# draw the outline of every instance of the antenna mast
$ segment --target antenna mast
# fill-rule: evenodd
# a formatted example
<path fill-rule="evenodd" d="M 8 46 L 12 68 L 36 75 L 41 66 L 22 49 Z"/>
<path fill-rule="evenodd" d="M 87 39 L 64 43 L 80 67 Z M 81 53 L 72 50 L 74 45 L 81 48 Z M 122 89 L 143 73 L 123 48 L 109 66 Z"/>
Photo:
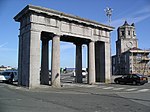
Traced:
<path fill-rule="evenodd" d="M 108 22 L 110 26 L 111 20 L 111 18 L 113 9 L 108 7 L 105 7 L 107 8 L 103 10 L 106 12 L 106 16 L 108 17 Z"/>

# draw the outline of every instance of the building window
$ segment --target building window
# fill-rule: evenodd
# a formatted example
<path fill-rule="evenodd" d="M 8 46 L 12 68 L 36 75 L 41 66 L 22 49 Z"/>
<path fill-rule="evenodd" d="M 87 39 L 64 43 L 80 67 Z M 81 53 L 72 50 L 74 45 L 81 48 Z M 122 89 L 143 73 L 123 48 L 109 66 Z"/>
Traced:
<path fill-rule="evenodd" d="M 136 59 L 139 63 L 140 62 L 142 58 L 142 54 L 138 54 L 136 55 Z"/>
<path fill-rule="evenodd" d="M 120 56 L 118 59 L 118 63 L 120 63 Z"/>
<path fill-rule="evenodd" d="M 121 31 L 121 35 L 124 36 L 125 34 L 125 32 L 123 31 Z"/>
<path fill-rule="evenodd" d="M 124 59 L 126 64 L 127 60 L 126 58 L 127 58 L 125 54 Z"/>
<path fill-rule="evenodd" d="M 113 64 L 115 64 L 115 58 L 113 58 Z"/>
<path fill-rule="evenodd" d="M 130 35 L 130 30 L 128 30 L 128 35 Z"/>
<path fill-rule="evenodd" d="M 135 36 L 135 32 L 133 30 L 133 36 Z"/>

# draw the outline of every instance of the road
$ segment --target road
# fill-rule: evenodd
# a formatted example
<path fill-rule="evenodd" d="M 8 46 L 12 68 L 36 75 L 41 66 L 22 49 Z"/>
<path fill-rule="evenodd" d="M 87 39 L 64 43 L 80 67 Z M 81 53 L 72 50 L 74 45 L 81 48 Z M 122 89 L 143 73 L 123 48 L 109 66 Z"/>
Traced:
<path fill-rule="evenodd" d="M 39 88 L 33 89 L 28 89 L 16 86 L 3 83 L 0 83 L 0 112 L 150 112 L 150 83 L 141 86 L 127 85 L 105 84 L 100 84 L 90 85 L 84 84 L 66 83 L 62 83 L 63 87 L 61 88 L 53 88 L 49 86 L 40 86 Z"/>

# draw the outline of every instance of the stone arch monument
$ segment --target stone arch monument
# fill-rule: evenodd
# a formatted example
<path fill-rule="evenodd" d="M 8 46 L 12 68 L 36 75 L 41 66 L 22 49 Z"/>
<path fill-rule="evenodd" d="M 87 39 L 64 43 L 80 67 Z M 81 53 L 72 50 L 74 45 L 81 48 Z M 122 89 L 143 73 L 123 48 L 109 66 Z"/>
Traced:
<path fill-rule="evenodd" d="M 110 82 L 111 76 L 111 66 L 110 43 L 110 31 L 114 30 L 112 27 L 98 23 L 97 22 L 85 19 L 79 17 L 53 10 L 36 6 L 28 5 L 14 17 L 15 21 L 20 22 L 19 46 L 19 50 L 18 71 L 19 76 L 18 85 L 33 88 L 37 87 L 41 84 L 48 85 L 49 83 L 49 77 L 48 73 L 49 67 L 49 40 L 52 40 L 52 59 L 51 68 L 52 72 L 51 85 L 55 87 L 60 87 L 60 41 L 73 42 L 76 46 L 76 83 L 82 83 L 82 45 L 85 44 L 88 46 L 88 84 L 93 84 L 96 82 Z M 42 50 L 40 50 L 40 43 L 42 43 Z"/>

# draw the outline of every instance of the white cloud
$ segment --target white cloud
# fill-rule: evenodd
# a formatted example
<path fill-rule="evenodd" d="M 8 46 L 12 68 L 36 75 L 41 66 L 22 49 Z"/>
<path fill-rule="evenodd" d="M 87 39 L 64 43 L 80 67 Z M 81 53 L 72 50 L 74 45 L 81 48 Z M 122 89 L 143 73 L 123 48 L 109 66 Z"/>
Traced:
<path fill-rule="evenodd" d="M 16 53 L 17 49 L 9 48 L 8 48 L 5 46 L 9 43 L 7 42 L 0 45 L 0 51 L 3 52 L 8 52 L 13 51 L 11 52 L 15 51 Z"/>
<path fill-rule="evenodd" d="M 121 18 L 120 19 L 114 20 L 111 22 L 111 26 L 114 26 L 116 28 L 119 26 L 121 26 L 125 20 L 126 19 Z"/>
<path fill-rule="evenodd" d="M 143 21 L 148 18 L 150 18 L 150 5 L 149 5 L 145 7 L 141 9 L 140 9 L 137 11 L 133 13 L 132 13 L 126 17 L 125 15 L 123 18 L 120 18 L 112 21 L 111 24 L 111 26 L 115 26 L 113 27 L 117 28 L 122 25 L 123 25 L 125 20 L 126 20 L 130 23 L 138 23 Z"/>
<path fill-rule="evenodd" d="M 16 52 L 17 50 L 18 49 L 8 48 L 0 48 L 0 52 Z"/>
<path fill-rule="evenodd" d="M 134 14 L 139 14 L 150 13 L 150 5 L 148 5 L 146 6 L 140 10 L 139 10 Z"/>
<path fill-rule="evenodd" d="M 134 18 L 135 23 L 141 22 L 142 21 L 148 18 L 150 18 L 150 14 L 146 14 L 148 15 L 145 15 L 137 17 Z"/>
<path fill-rule="evenodd" d="M 0 48 L 1 48 L 7 44 L 9 43 L 7 42 L 2 44 L 1 43 Z"/>

